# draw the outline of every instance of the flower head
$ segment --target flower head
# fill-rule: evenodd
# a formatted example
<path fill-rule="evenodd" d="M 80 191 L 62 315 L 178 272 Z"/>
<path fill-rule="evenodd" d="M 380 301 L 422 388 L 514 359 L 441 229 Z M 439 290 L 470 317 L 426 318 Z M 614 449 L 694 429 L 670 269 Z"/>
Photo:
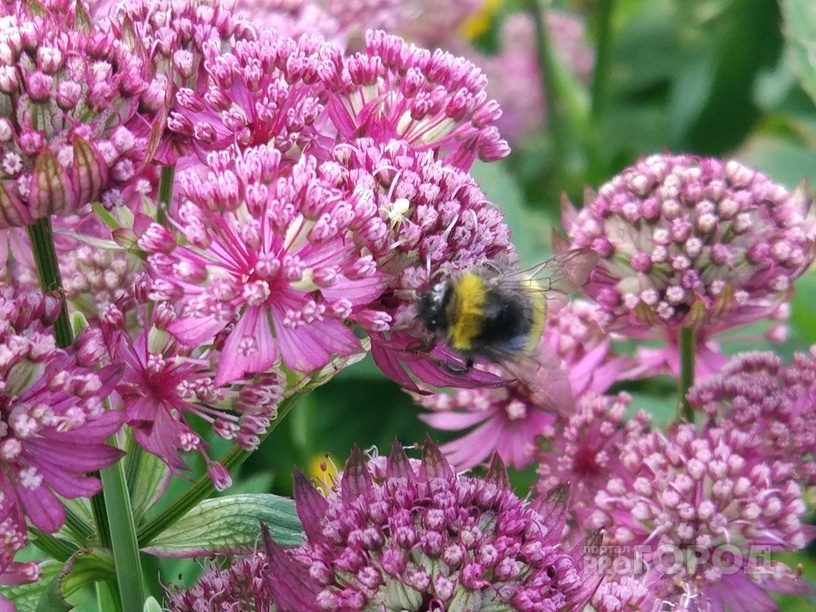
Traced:
<path fill-rule="evenodd" d="M 319 610 L 416 609 L 484 609 L 493 607 L 529 611 L 581 609 L 596 588 L 598 582 L 585 574 L 578 551 L 564 551 L 558 541 L 564 522 L 563 504 L 547 499 L 529 504 L 512 494 L 503 464 L 496 456 L 485 480 L 455 474 L 436 447 L 426 442 L 420 467 L 414 467 L 396 442 L 386 463 L 385 479 L 374 478 L 359 450 L 354 452 L 346 466 L 338 490 L 325 499 L 302 475 L 295 477 L 296 505 L 308 540 L 301 547 L 286 551 L 268 540 L 271 576 L 268 584 L 279 610 L 315 611 Z"/>
<path fill-rule="evenodd" d="M 433 52 L 407 43 L 401 38 L 378 31 L 368 31 L 366 35 L 365 50 L 346 58 L 342 72 L 326 84 L 330 91 L 328 112 L 341 140 L 346 141 L 359 137 L 370 137 L 381 143 L 394 139 L 407 141 L 415 151 L 432 150 L 449 165 L 467 170 L 476 158 L 491 161 L 505 157 L 510 149 L 493 124 L 501 112 L 496 102 L 488 99 L 485 90 L 487 79 L 483 72 L 468 60 L 439 50 Z"/>
<path fill-rule="evenodd" d="M 585 525 L 605 529 L 605 544 L 627 547 L 646 570 L 640 581 L 650 589 L 652 600 L 683 606 L 693 600 L 699 609 L 725 609 L 734 602 L 742 602 L 747 610 L 766 610 L 773 604 L 765 589 L 787 592 L 802 592 L 804 585 L 792 570 L 783 565 L 770 564 L 769 552 L 803 548 L 812 537 L 802 520 L 806 509 L 790 464 L 768 458 L 757 441 L 734 429 L 707 428 L 699 433 L 693 425 L 679 425 L 665 435 L 657 431 L 629 441 L 620 458 L 625 470 L 611 479 L 595 498 L 595 509 Z M 774 568 L 774 579 L 769 578 L 768 568 Z"/>
<path fill-rule="evenodd" d="M 786 366 L 776 353 L 761 351 L 738 354 L 716 375 L 699 381 L 689 392 L 688 397 L 692 406 L 708 415 L 711 422 L 722 428 L 734 428 L 763 443 L 765 453 L 772 458 L 789 462 L 794 466 L 797 478 L 804 486 L 816 486 L 816 462 L 813 457 L 816 446 L 816 356 L 811 349 L 811 354 L 796 354 L 791 364 Z"/>
<path fill-rule="evenodd" d="M 323 81 L 336 79 L 342 63 L 340 49 L 317 36 L 301 36 L 297 40 L 262 29 L 254 40 L 236 42 L 229 53 L 223 53 L 220 46 L 212 42 L 203 46 L 203 79 L 196 88 L 181 88 L 176 97 L 175 109 L 169 116 L 168 127 L 178 138 L 190 140 L 199 152 L 221 150 L 233 145 L 243 148 L 261 145 L 276 149 L 286 157 L 296 158 L 305 152 L 318 153 L 332 147 L 335 131 L 327 123 L 325 107 L 328 94 Z"/>
<path fill-rule="evenodd" d="M 215 385 L 215 365 L 220 355 L 215 351 L 190 348 L 180 344 L 166 328 L 175 320 L 175 312 L 165 304 L 158 304 L 152 311 L 151 324 L 137 335 L 126 331 L 124 312 L 111 304 L 104 313 L 101 333 L 84 337 L 85 350 L 92 352 L 109 351 L 112 361 L 123 366 L 122 375 L 116 386 L 127 424 L 132 428 L 134 440 L 147 451 L 161 458 L 174 472 L 188 469 L 179 451 L 199 452 L 204 458 L 219 489 L 230 485 L 228 478 L 214 478 L 226 472 L 209 458 L 205 443 L 189 422 L 191 415 L 209 424 L 215 434 L 251 451 L 257 448 L 263 435 L 277 415 L 277 405 L 283 397 L 285 384 L 282 374 L 275 372 L 254 375 L 230 384 Z"/>
<path fill-rule="evenodd" d="M 418 292 L 429 288 L 435 279 L 474 267 L 489 259 L 515 260 L 515 252 L 510 241 L 510 231 L 497 208 L 489 202 L 472 177 L 464 171 L 450 166 L 430 151 L 418 152 L 409 142 L 398 140 L 379 142 L 371 138 L 362 138 L 335 147 L 330 158 L 318 168 L 321 178 L 328 184 L 355 197 L 359 216 L 354 236 L 371 255 L 378 268 L 389 275 L 389 285 L 372 309 L 387 315 L 378 329 L 372 328 L 372 352 L 374 359 L 387 375 L 409 388 L 417 389 L 401 364 L 427 383 L 441 386 L 467 384 L 467 379 L 446 371 L 438 365 L 455 358 L 441 346 L 432 350 L 416 351 L 423 332 L 417 328 L 415 302 Z M 491 375 L 480 384 L 495 378 Z"/>
<path fill-rule="evenodd" d="M 381 294 L 386 282 L 370 257 L 348 235 L 358 218 L 357 202 L 318 179 L 315 160 L 303 155 L 292 168 L 283 169 L 280 152 L 263 147 L 208 156 L 210 168 L 205 176 L 193 170 L 180 178 L 182 201 L 173 223 L 185 242 L 177 245 L 168 231 L 154 224 L 139 244 L 150 253 L 147 264 L 154 278 L 150 299 L 180 304 L 177 318 L 166 329 L 189 347 L 211 344 L 231 358 L 219 360 L 214 381 L 217 386 L 243 378 L 247 374 L 265 372 L 281 358 L 286 367 L 305 374 L 327 365 L 333 354 L 348 356 L 362 351 L 360 342 L 346 323 L 367 324 L 367 306 Z"/>
<path fill-rule="evenodd" d="M 274 610 L 274 602 L 268 587 L 268 581 L 264 578 L 270 571 L 266 557 L 263 553 L 257 553 L 244 558 L 236 558 L 225 570 L 215 566 L 204 573 L 190 589 L 170 592 L 168 607 L 173 612 L 187 612 L 195 610 Z"/>
<path fill-rule="evenodd" d="M 94 363 L 73 350 L 58 349 L 49 330 L 59 310 L 59 304 L 55 299 L 27 290 L 18 290 L 4 284 L 0 289 L 0 446 L 0 489 L 18 505 L 34 526 L 49 533 L 56 531 L 65 521 L 64 508 L 56 495 L 69 498 L 90 497 L 101 489 L 101 481 L 83 474 L 109 466 L 121 457 L 121 451 L 105 444 L 105 440 L 121 427 L 122 414 L 104 409 L 103 401 L 112 391 L 118 375 L 118 367 L 112 366 L 97 369 Z"/>
<path fill-rule="evenodd" d="M 585 508 L 591 507 L 596 492 L 604 486 L 611 476 L 620 475 L 624 470 L 620 456 L 629 441 L 643 436 L 648 429 L 650 418 L 648 414 L 641 412 L 627 422 L 623 422 L 631 398 L 624 394 L 611 397 L 587 393 L 577 399 L 575 410 L 561 430 L 549 437 L 548 447 L 538 453 L 540 480 L 534 485 L 538 492 L 547 492 L 562 482 L 570 482 L 570 509 L 580 515 Z"/>
<path fill-rule="evenodd" d="M 598 303 L 608 325 L 630 336 L 643 337 L 655 326 L 666 329 L 695 328 L 709 334 L 770 316 L 791 294 L 793 281 L 810 265 L 816 253 L 816 229 L 810 200 L 802 187 L 790 192 L 759 172 L 734 161 L 683 155 L 653 155 L 636 163 L 602 186 L 581 212 L 565 211 L 564 225 L 574 245 L 592 248 L 602 260 L 585 289 Z"/>
<path fill-rule="evenodd" d="M 141 114 L 140 103 L 151 85 L 143 59 L 129 49 L 104 25 L 83 26 L 73 0 L 46 0 L 39 3 L 17 2 L 0 17 L 0 46 L 4 49 L 0 80 L 0 228 L 30 225 L 40 218 L 71 213 L 90 202 L 104 198 L 107 191 L 128 183 L 149 159 L 147 132 L 154 113 Z"/>
<path fill-rule="evenodd" d="M 572 392 L 566 379 L 556 363 L 553 368 L 535 375 L 547 378 L 552 397 L 562 400 L 561 404 L 550 402 L 543 404 L 533 397 L 535 393 L 524 381 L 517 379 L 495 388 L 456 389 L 451 393 L 412 394 L 416 403 L 431 412 L 421 415 L 420 419 L 434 428 L 445 431 L 459 431 L 474 428 L 469 433 L 440 447 L 449 461 L 458 469 L 471 468 L 486 460 L 494 451 L 506 456 L 510 465 L 522 470 L 533 462 L 539 439 L 553 439 L 564 401 L 571 408 Z M 486 365 L 486 369 L 501 379 L 505 374 L 497 365 Z"/>
<path fill-rule="evenodd" d="M 265 29 L 296 39 L 303 35 L 319 35 L 338 44 L 342 43 L 343 39 L 338 21 L 321 4 L 310 0 L 238 0 L 236 4 L 236 11 L 245 13 L 250 20 L 261 30 Z"/>
<path fill-rule="evenodd" d="M 27 542 L 27 535 L 25 517 L 13 493 L 12 487 L 3 471 L 0 469 L 0 586 L 10 586 L 35 582 L 40 578 L 40 570 L 38 564 L 34 562 L 15 562 L 14 558 L 17 552 L 25 547 Z M 0 594 L 0 610 L 15 610 L 13 604 Z"/>
<path fill-rule="evenodd" d="M 205 86 L 205 50 L 210 46 L 226 51 L 237 41 L 254 39 L 255 31 L 247 20 L 234 13 L 234 0 L 101 0 L 95 3 L 94 12 L 117 36 L 126 40 L 135 47 L 148 50 L 152 72 L 158 76 L 146 96 L 146 105 L 162 114 L 161 128 L 173 128 L 172 120 L 164 124 L 168 112 L 176 108 L 178 101 L 177 91 L 184 87 L 200 92 Z M 173 163 L 185 148 L 169 129 L 158 129 L 154 135 L 156 143 L 161 136 L 161 147 L 156 153 L 156 158 L 166 163 Z"/>

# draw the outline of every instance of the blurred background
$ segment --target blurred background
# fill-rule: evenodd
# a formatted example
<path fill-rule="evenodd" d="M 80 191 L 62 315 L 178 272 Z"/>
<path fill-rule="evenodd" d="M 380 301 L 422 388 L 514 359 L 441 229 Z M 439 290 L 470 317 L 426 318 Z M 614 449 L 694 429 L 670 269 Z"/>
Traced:
<path fill-rule="evenodd" d="M 532 2 L 487 0 L 449 0 L 444 3 L 409 1 L 412 14 L 392 22 L 396 32 L 428 48 L 441 47 L 468 57 L 484 69 L 490 80 L 489 91 L 503 107 L 502 130 L 514 150 L 506 160 L 476 167 L 473 172 L 486 194 L 505 214 L 522 261 L 529 264 L 547 257 L 552 228 L 560 228 L 559 211 L 562 194 L 580 205 L 585 188 L 595 189 L 642 155 L 667 151 L 731 157 L 754 166 L 789 188 L 816 175 L 816 3 L 809 0 L 782 3 L 771 0 L 585 0 L 554 2 L 535 19 Z M 428 429 L 417 417 L 421 410 L 368 359 L 345 370 L 304 399 L 242 468 L 230 493 L 265 492 L 291 496 L 292 471 L 296 467 L 319 477 L 321 461 L 341 467 L 353 445 L 386 451 L 395 438 L 406 445 L 420 442 L 429 434 L 437 443 L 448 440 L 442 432 Z M 816 343 L 816 277 L 811 271 L 800 279 L 793 304 L 790 335 L 779 350 L 785 358 Z M 646 408 L 663 424 L 675 413 L 675 383 L 669 379 L 624 387 L 635 396 L 631 409 Z M 196 562 L 162 561 L 162 580 L 184 576 L 183 583 L 190 584 L 197 571 Z M 803 563 L 805 573 L 815 580 L 813 549 L 787 560 Z M 511 474 L 521 496 L 534 475 L 532 471 Z M 728 352 L 766 347 L 757 339 L 729 344 Z M 813 610 L 811 603 L 781 599 L 783 610 Z M 378 25 L 373 12 L 358 15 L 357 29 Z M 269 8 L 259 0 L 247 6 L 256 17 Z M 225 446 L 212 439 L 214 458 Z M 174 481 L 172 487 L 182 489 L 189 483 Z M 536 44 L 543 32 L 546 45 Z"/>

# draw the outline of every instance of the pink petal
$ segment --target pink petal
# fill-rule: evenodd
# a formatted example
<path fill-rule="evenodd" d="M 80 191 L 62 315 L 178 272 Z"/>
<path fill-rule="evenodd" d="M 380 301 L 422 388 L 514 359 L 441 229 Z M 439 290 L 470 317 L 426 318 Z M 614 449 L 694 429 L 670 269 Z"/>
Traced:
<path fill-rule="evenodd" d="M 245 311 L 225 342 L 219 362 L 214 382 L 217 387 L 242 378 L 248 373 L 254 373 L 263 372 L 272 367 L 278 358 L 278 349 L 267 318 L 267 307 L 247 307 Z M 256 345 L 256 349 L 252 354 L 248 355 L 241 345 L 247 339 L 251 339 Z"/>
<path fill-rule="evenodd" d="M 445 444 L 440 447 L 451 464 L 458 470 L 472 468 L 488 458 L 495 449 L 501 434 L 501 428 L 491 421 L 489 421 L 466 436 Z"/>
<path fill-rule="evenodd" d="M 276 331 L 282 357 L 285 364 L 291 369 L 302 372 L 311 372 L 328 364 L 332 354 L 347 356 L 362 351 L 362 347 L 358 339 L 350 329 L 338 321 L 334 320 L 315 321 L 292 329 L 282 325 L 278 325 L 276 320 Z"/>
<path fill-rule="evenodd" d="M 441 411 L 433 413 L 427 413 L 419 415 L 420 420 L 436 429 L 444 431 L 458 431 L 470 427 L 496 415 L 493 411 L 485 411 L 481 412 L 471 411 L 462 412 L 456 411 Z"/>
<path fill-rule="evenodd" d="M 199 346 L 211 342 L 220 331 L 226 326 L 226 322 L 210 315 L 203 317 L 182 317 L 170 324 L 167 328 L 180 342 L 188 346 Z"/>
<path fill-rule="evenodd" d="M 26 511 L 27 516 L 36 527 L 47 533 L 54 533 L 65 523 L 65 511 L 59 500 L 46 486 L 42 485 L 32 490 L 19 485 L 15 489 Z"/>
<path fill-rule="evenodd" d="M 353 280 L 341 275 L 337 283 L 329 287 L 321 289 L 321 293 L 328 301 L 332 302 L 341 299 L 349 300 L 353 306 L 366 305 L 371 303 L 381 296 L 383 292 L 389 285 L 389 280 L 387 276 L 380 274 Z"/>
<path fill-rule="evenodd" d="M 113 464 L 123 455 L 122 451 L 111 446 L 100 444 L 84 444 L 69 442 L 64 442 L 57 439 L 42 438 L 26 440 L 24 455 L 29 462 L 36 464 L 45 463 L 61 467 L 61 471 L 78 474 L 104 468 Z"/>

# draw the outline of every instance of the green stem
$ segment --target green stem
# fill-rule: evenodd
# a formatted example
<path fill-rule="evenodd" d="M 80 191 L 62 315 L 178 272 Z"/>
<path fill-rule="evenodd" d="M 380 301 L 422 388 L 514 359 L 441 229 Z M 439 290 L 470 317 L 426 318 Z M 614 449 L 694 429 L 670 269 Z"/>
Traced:
<path fill-rule="evenodd" d="M 594 17 L 596 40 L 596 49 L 595 62 L 591 86 L 591 116 L 593 120 L 598 120 L 602 115 L 604 111 L 611 58 L 610 48 L 612 15 L 615 7 L 615 0 L 598 0 L 597 7 Z"/>
<path fill-rule="evenodd" d="M 216 490 L 209 476 L 205 475 L 200 478 L 177 499 L 172 502 L 160 515 L 142 525 L 138 532 L 138 539 L 142 546 L 148 545 L 153 539 L 178 520 L 199 503 L 214 493 Z M 234 445 L 226 454 L 221 462 L 230 473 L 234 472 L 252 453 Z M 301 394 L 296 394 L 282 401 L 278 409 L 278 415 L 262 439 L 266 439 L 291 411 Z"/>
<path fill-rule="evenodd" d="M 172 199 L 174 183 L 175 169 L 174 165 L 163 166 L 161 170 L 158 191 L 158 206 L 156 216 L 156 222 L 161 225 L 165 225 L 167 213 L 170 207 Z"/>
<path fill-rule="evenodd" d="M 694 382 L 695 355 L 696 347 L 696 334 L 694 328 L 681 328 L 679 332 L 679 344 L 681 367 L 679 383 L 680 405 L 680 420 L 692 423 L 694 422 L 694 413 L 687 398 L 687 394 Z"/>
<path fill-rule="evenodd" d="M 116 595 L 116 586 L 111 581 L 103 580 L 94 583 L 96 591 L 96 602 L 98 610 L 114 612 L 122 612 L 122 607 Z"/>
<path fill-rule="evenodd" d="M 31 543 L 37 548 L 51 558 L 64 563 L 79 549 L 74 543 L 52 536 L 32 527 L 28 529 L 31 536 Z"/>
<path fill-rule="evenodd" d="M 69 319 L 69 315 L 58 264 L 51 223 L 49 216 L 37 220 L 34 224 L 27 227 L 41 286 L 44 292 L 58 294 L 61 304 L 60 312 L 54 325 L 56 344 L 63 348 L 70 346 L 73 341 L 73 334 Z"/>
<path fill-rule="evenodd" d="M 557 69 L 548 29 L 546 25 L 546 13 L 549 6 L 549 0 L 530 0 L 529 7 L 535 24 L 537 55 L 538 62 L 541 72 L 541 80 L 540 84 L 545 105 L 547 121 L 547 125 L 553 144 L 554 153 L 553 157 L 556 177 L 560 180 L 563 175 L 564 161 L 566 157 L 567 136 L 565 130 L 564 111 L 559 103 L 555 76 Z"/>
<path fill-rule="evenodd" d="M 112 542 L 105 497 L 104 488 L 90 498 L 91 509 L 96 527 L 96 532 L 100 545 L 106 548 L 110 548 Z M 101 472 L 93 472 L 93 476 L 101 479 Z"/>
<path fill-rule="evenodd" d="M 111 542 L 117 577 L 117 583 L 123 612 L 141 612 L 146 595 L 145 585 L 135 525 L 125 478 L 123 461 L 101 471 L 105 505 L 111 536 Z"/>
<path fill-rule="evenodd" d="M 87 523 L 84 519 L 73 511 L 70 507 L 65 506 L 66 516 L 66 526 L 81 543 L 84 547 L 91 543 L 96 533 L 93 527 Z"/>

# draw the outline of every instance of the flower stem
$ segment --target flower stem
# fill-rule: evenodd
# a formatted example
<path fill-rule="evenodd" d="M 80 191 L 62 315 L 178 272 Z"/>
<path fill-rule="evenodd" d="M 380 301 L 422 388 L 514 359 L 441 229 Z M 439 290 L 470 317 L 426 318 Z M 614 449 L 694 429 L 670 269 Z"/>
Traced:
<path fill-rule="evenodd" d="M 158 192 L 158 206 L 156 214 L 156 222 L 161 225 L 165 224 L 167 213 L 171 204 L 174 184 L 175 169 L 175 165 L 168 165 L 161 168 Z"/>
<path fill-rule="evenodd" d="M 214 493 L 215 488 L 210 477 L 206 474 L 200 478 L 177 499 L 172 502 L 161 514 L 151 521 L 144 523 L 138 531 L 138 538 L 141 546 L 146 546 L 153 539 L 178 520 L 199 503 Z M 226 454 L 221 462 L 230 473 L 237 469 L 252 453 L 237 446 L 233 446 Z M 301 394 L 296 394 L 282 401 L 278 409 L 278 415 L 262 439 L 266 439 L 291 411 Z"/>
<path fill-rule="evenodd" d="M 62 348 L 70 346 L 73 341 L 73 333 L 70 323 L 66 299 L 64 293 L 56 254 L 50 217 L 45 217 L 37 220 L 34 224 L 27 227 L 28 234 L 31 242 L 41 287 L 45 293 L 58 293 L 61 305 L 60 312 L 54 326 L 56 344 Z"/>
<path fill-rule="evenodd" d="M 31 543 L 37 548 L 53 559 L 64 563 L 79 549 L 74 543 L 45 533 L 33 527 L 29 527 L 29 532 L 31 536 Z"/>
<path fill-rule="evenodd" d="M 602 115 L 605 109 L 606 95 L 611 56 L 610 52 L 611 30 L 611 19 L 615 5 L 615 0 L 599 0 L 594 15 L 596 46 L 596 56 L 591 86 L 591 116 L 593 120 L 598 120 Z"/>
<path fill-rule="evenodd" d="M 696 334 L 694 328 L 681 328 L 679 332 L 679 345 L 681 366 L 679 384 L 680 404 L 680 409 L 679 420 L 694 423 L 694 413 L 687 398 L 687 394 L 694 382 L 695 355 L 696 347 Z"/>
<path fill-rule="evenodd" d="M 146 595 L 139 548 L 130 500 L 126 484 L 123 462 L 119 461 L 111 467 L 102 470 L 101 475 L 103 486 L 105 506 L 110 527 L 110 536 L 116 571 L 118 588 L 123 612 L 141 612 Z"/>
<path fill-rule="evenodd" d="M 540 84 L 545 105 L 547 120 L 547 126 L 552 140 L 554 152 L 553 156 L 556 177 L 563 177 L 563 162 L 566 157 L 566 134 L 565 129 L 566 123 L 563 119 L 564 113 L 557 96 L 557 86 L 555 82 L 556 63 L 546 22 L 546 12 L 549 5 L 549 0 L 530 0 L 529 7 L 535 24 L 537 56 L 538 62 L 541 72 L 541 79 Z"/>
<path fill-rule="evenodd" d="M 116 595 L 116 587 L 111 581 L 104 580 L 95 582 L 96 598 L 97 609 L 113 612 L 122 612 L 122 607 Z"/>

